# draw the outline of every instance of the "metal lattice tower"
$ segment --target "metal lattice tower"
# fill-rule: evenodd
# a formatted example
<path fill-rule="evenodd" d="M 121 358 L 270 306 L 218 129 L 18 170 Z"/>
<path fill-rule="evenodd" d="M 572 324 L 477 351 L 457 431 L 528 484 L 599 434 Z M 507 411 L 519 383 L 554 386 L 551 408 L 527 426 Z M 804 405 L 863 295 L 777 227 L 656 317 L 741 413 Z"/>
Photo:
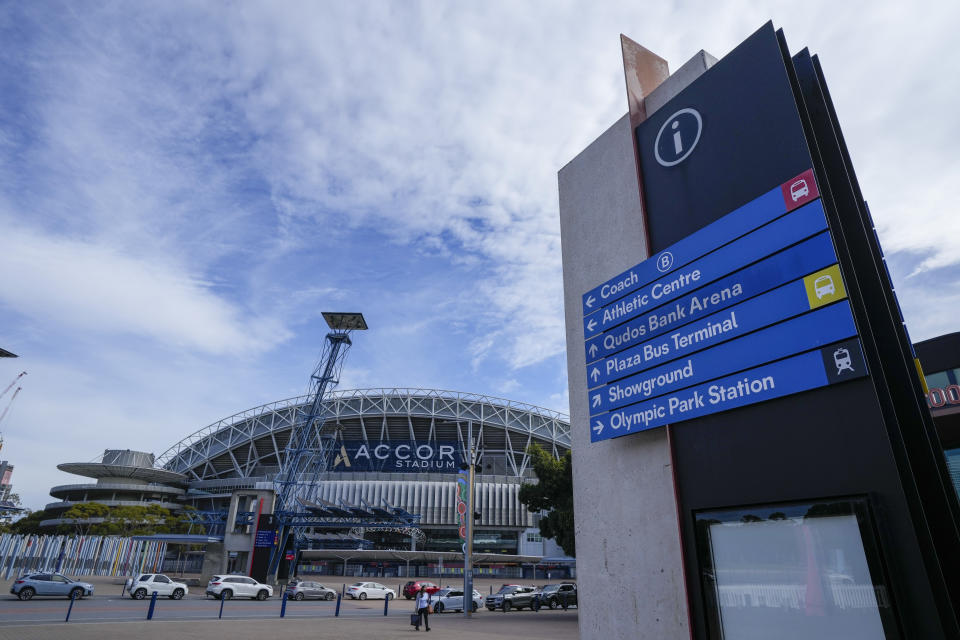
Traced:
<path fill-rule="evenodd" d="M 274 511 L 279 521 L 278 526 L 281 544 L 273 550 L 269 573 L 274 574 L 283 553 L 290 530 L 289 524 L 292 515 L 303 510 L 299 500 L 310 500 L 315 497 L 318 477 L 327 470 L 328 455 L 335 436 L 321 435 L 322 421 L 318 420 L 326 393 L 338 384 L 345 356 L 352 343 L 348 334 L 355 330 L 366 330 L 367 326 L 361 313 L 334 313 L 324 312 L 323 316 L 331 330 L 326 337 L 326 342 L 318 364 L 310 379 L 310 404 L 303 417 L 293 428 L 275 483 L 276 501 Z"/>

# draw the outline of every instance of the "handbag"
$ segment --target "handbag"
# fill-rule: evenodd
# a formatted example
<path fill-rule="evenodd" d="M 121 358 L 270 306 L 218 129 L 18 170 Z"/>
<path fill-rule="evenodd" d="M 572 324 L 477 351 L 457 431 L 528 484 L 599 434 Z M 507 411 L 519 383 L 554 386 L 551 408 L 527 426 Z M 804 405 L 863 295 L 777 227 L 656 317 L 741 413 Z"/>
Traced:
<path fill-rule="evenodd" d="M 427 608 L 427 612 L 428 614 L 432 614 L 434 613 L 434 609 L 432 604 L 429 604 Z"/>
<path fill-rule="evenodd" d="M 419 622 L 419 614 L 411 614 L 410 617 L 410 622 L 411 626 L 418 626 Z"/>

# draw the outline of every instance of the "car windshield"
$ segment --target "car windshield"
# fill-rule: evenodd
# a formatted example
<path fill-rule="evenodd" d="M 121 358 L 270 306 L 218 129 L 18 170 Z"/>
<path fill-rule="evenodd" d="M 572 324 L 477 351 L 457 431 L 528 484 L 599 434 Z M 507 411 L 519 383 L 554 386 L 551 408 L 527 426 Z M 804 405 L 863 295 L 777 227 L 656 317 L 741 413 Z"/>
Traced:
<path fill-rule="evenodd" d="M 497 592 L 501 594 L 512 593 L 518 589 L 520 587 L 512 586 L 504 586 Z"/>
<path fill-rule="evenodd" d="M 451 591 L 451 589 L 443 589 L 439 591 L 435 594 L 439 597 L 446 597 Z"/>
<path fill-rule="evenodd" d="M 542 590 L 544 593 L 556 591 L 559 589 L 559 585 L 545 585 Z"/>

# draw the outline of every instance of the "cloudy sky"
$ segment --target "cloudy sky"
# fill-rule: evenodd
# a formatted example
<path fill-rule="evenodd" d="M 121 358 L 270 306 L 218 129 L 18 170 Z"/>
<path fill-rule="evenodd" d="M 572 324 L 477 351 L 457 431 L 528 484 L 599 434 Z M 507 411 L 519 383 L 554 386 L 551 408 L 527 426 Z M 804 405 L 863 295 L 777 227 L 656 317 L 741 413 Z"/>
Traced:
<path fill-rule="evenodd" d="M 556 173 L 627 109 L 618 37 L 621 31 L 667 59 L 674 70 L 702 48 L 720 57 L 769 19 L 784 29 L 794 52 L 805 46 L 820 54 L 863 187 L 872 208 L 914 340 L 960 329 L 960 224 L 955 222 L 960 132 L 954 38 L 960 3 L 844 2 L 400 2 L 0 2 L 0 345 L 22 357 L 0 361 L 0 390 L 23 369 L 22 391 L 0 428 L 6 441 L 0 456 L 16 465 L 14 485 L 28 507 L 42 508 L 52 485 L 82 480 L 55 470 L 56 462 L 92 460 L 109 447 L 162 452 L 184 436 L 234 412 L 303 393 L 325 337 L 321 310 L 363 311 L 371 330 L 356 336 L 339 388 L 426 387 L 483 393 L 567 411 Z"/>

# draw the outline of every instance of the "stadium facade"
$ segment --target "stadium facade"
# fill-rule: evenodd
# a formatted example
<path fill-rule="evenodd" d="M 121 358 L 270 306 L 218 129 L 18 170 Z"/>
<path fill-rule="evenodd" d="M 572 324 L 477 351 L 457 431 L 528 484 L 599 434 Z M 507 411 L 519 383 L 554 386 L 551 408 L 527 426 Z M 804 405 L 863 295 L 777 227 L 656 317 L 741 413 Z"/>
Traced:
<path fill-rule="evenodd" d="M 564 553 L 550 541 L 540 539 L 536 517 L 517 499 L 521 483 L 535 479 L 526 447 L 536 443 L 558 458 L 571 448 L 569 419 L 561 413 L 523 403 L 476 394 L 423 389 L 396 388 L 334 391 L 325 398 L 318 422 L 322 434 L 336 436 L 336 444 L 328 459 L 327 471 L 316 478 L 316 501 L 338 505 L 400 508 L 419 516 L 423 535 L 418 541 L 392 530 L 362 532 L 373 549 L 414 549 L 429 552 L 459 551 L 456 510 L 456 476 L 467 454 L 471 431 L 478 462 L 475 490 L 475 509 L 480 515 L 475 525 L 474 550 L 483 553 L 560 558 Z M 144 475 L 131 469 L 128 477 L 148 477 L 147 490 L 139 495 L 143 503 L 175 501 L 202 511 L 255 511 L 256 498 L 271 490 L 293 427 L 303 416 L 311 397 L 301 396 L 256 407 L 218 421 L 182 439 L 156 458 L 152 466 L 158 473 Z M 64 492 L 68 485 L 55 488 L 62 507 L 97 498 L 93 487 L 76 486 L 87 491 Z M 86 463 L 81 471 L 96 477 L 98 463 Z M 59 465 L 65 471 L 78 472 L 76 463 Z M 234 557 L 230 564 L 243 565 L 243 559 Z"/>

